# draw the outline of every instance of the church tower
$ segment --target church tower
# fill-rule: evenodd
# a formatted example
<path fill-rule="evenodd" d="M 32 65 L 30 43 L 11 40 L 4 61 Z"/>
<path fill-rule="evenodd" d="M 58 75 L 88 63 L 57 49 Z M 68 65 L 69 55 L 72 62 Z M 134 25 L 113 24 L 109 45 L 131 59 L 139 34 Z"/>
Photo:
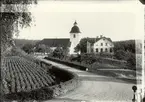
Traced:
<path fill-rule="evenodd" d="M 74 25 L 71 29 L 70 34 L 70 40 L 71 44 L 70 49 L 70 54 L 77 54 L 73 51 L 76 51 L 74 49 L 77 45 L 78 43 L 79 45 L 80 37 L 79 36 L 81 32 L 80 31 L 78 25 L 77 27 L 77 22 L 75 20 Z"/>

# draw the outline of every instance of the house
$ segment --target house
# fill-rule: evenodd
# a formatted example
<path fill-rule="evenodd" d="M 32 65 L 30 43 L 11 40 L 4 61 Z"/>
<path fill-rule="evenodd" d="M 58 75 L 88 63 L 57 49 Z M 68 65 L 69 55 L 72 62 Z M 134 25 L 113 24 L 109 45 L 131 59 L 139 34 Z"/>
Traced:
<path fill-rule="evenodd" d="M 95 42 L 92 47 L 93 47 L 93 52 L 97 54 L 98 53 L 105 52 L 106 53 L 113 54 L 113 51 L 114 45 L 111 39 L 103 36 L 101 34 L 99 38 L 98 36 L 95 40 Z"/>
<path fill-rule="evenodd" d="M 68 54 L 76 54 L 75 50 L 73 49 L 76 47 L 80 40 L 80 32 L 81 34 L 79 27 L 77 26 L 77 22 L 75 21 L 72 28 L 71 29 L 70 33 L 69 31 L 70 35 L 70 38 L 56 38 L 48 39 L 46 38 L 37 43 L 36 46 L 43 45 L 43 44 L 50 47 L 52 50 L 56 49 L 57 47 L 66 48 L 64 49 L 69 49 Z"/>

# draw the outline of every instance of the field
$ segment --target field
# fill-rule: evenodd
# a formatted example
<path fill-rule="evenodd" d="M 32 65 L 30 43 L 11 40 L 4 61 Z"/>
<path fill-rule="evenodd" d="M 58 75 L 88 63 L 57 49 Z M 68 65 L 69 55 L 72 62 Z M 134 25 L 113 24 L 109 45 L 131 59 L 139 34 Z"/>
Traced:
<path fill-rule="evenodd" d="M 4 77 L 3 75 L 5 82 L 3 82 L 3 90 L 5 94 L 15 93 L 22 92 L 28 92 L 32 90 L 39 89 L 43 87 L 50 86 L 54 85 L 55 82 L 52 76 L 51 76 L 42 68 L 34 63 L 34 62 L 29 61 L 22 57 L 16 56 L 12 56 L 8 57 L 5 57 L 3 62 L 5 70 L 4 71 Z"/>

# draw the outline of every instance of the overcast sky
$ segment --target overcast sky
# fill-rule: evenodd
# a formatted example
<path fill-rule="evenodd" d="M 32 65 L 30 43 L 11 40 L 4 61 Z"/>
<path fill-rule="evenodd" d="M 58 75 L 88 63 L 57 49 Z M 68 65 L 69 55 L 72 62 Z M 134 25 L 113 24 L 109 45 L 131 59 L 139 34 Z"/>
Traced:
<path fill-rule="evenodd" d="M 30 39 L 40 39 L 40 40 L 44 38 L 69 38 L 69 33 L 74 22 L 76 20 L 80 29 L 82 33 L 80 34 L 82 38 L 85 37 L 95 37 L 101 35 L 101 34 L 107 37 L 109 37 L 114 41 L 121 40 L 136 39 L 143 38 L 144 19 L 143 8 L 141 5 L 133 2 L 125 3 L 127 2 L 116 2 L 106 3 L 102 2 L 98 3 L 94 2 L 95 3 L 85 2 L 81 2 L 77 3 L 73 2 L 46 2 L 42 1 L 44 2 L 37 2 L 40 4 L 33 8 L 31 10 L 34 17 L 36 26 L 32 26 L 31 28 L 27 28 L 21 31 L 20 34 L 19 38 Z"/>

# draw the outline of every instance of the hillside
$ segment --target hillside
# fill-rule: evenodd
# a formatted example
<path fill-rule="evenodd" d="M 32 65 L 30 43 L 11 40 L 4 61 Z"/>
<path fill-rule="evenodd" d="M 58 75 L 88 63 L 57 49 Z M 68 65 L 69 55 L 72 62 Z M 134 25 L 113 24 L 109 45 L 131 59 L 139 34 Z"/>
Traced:
<path fill-rule="evenodd" d="M 34 40 L 22 39 L 14 39 L 15 41 L 16 46 L 22 48 L 20 47 L 24 47 L 22 46 L 26 44 L 30 44 L 34 45 L 41 40 Z"/>

